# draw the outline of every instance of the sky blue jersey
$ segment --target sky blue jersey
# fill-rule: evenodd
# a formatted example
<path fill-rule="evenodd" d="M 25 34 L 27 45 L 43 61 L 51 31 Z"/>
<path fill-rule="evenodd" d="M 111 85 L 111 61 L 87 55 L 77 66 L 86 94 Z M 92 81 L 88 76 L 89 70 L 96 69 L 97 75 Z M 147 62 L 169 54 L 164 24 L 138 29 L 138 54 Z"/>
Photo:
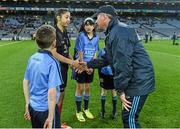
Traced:
<path fill-rule="evenodd" d="M 93 57 L 98 50 L 99 50 L 99 46 L 98 41 L 99 43 L 99 39 L 98 35 L 94 34 L 93 38 L 91 39 L 89 39 L 86 33 L 82 32 L 80 32 L 79 35 L 76 40 L 75 47 L 75 56 L 76 60 L 78 57 L 78 52 L 83 52 L 83 61 L 87 62 L 93 59 Z"/>
<path fill-rule="evenodd" d="M 30 104 L 33 109 L 37 111 L 44 111 L 48 110 L 48 89 L 51 88 L 56 88 L 56 94 L 57 92 L 56 101 L 58 102 L 60 94 L 60 86 L 63 82 L 61 75 L 60 68 L 58 61 L 56 61 L 55 57 L 54 59 L 50 52 L 46 51 L 41 51 L 43 52 L 38 52 L 31 56 L 28 62 L 27 69 L 26 67 L 25 75 L 24 79 L 29 81 L 30 100 Z"/>
<path fill-rule="evenodd" d="M 111 68 L 109 64 L 108 66 L 101 68 L 101 73 L 103 73 L 105 75 L 113 75 L 112 69 Z M 105 53 L 105 50 L 103 48 L 99 53 L 98 57 L 102 57 Z"/>

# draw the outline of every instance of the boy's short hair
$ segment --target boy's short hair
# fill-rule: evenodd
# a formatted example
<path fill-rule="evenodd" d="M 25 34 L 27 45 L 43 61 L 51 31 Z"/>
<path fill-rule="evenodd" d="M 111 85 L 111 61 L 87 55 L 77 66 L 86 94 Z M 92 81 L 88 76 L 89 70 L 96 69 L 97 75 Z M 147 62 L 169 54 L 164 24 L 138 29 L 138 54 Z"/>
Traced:
<path fill-rule="evenodd" d="M 49 25 L 43 25 L 39 27 L 36 32 L 36 42 L 41 49 L 48 48 L 49 48 L 56 39 L 56 32 L 55 28 Z"/>

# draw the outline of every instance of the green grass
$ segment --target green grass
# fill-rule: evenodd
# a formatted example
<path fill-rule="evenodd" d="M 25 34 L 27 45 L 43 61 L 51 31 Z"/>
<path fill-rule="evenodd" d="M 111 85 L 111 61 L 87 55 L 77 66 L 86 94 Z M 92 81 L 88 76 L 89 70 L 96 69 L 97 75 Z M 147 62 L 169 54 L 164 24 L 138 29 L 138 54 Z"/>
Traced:
<path fill-rule="evenodd" d="M 176 128 L 180 127 L 180 113 L 179 109 L 180 103 L 179 95 L 180 87 L 180 46 L 173 46 L 172 41 L 168 40 L 163 40 L 159 41 L 157 40 L 150 43 L 144 45 L 148 52 L 152 60 L 154 66 L 156 78 L 156 92 L 150 95 L 141 113 L 140 118 L 141 123 L 142 127 L 147 128 Z M 9 43 L 8 41 L 4 42 L 1 41 L 0 44 L 0 98 L 0 128 L 30 128 L 31 126 L 30 121 L 26 121 L 23 117 L 24 111 L 24 99 L 22 86 L 22 82 L 26 65 L 28 58 L 38 49 L 33 41 L 25 41 L 15 44 L 7 45 L 2 47 L 1 45 Z M 71 80 L 71 70 L 69 70 L 69 75 L 68 86 L 66 90 L 65 102 L 64 104 L 62 116 L 62 121 L 64 121 L 74 128 L 119 128 L 123 127 L 121 119 L 121 105 L 119 100 L 118 103 L 118 115 L 116 120 L 112 120 L 110 117 L 112 107 L 111 104 L 111 93 L 109 92 L 107 101 L 106 106 L 107 111 L 106 113 L 107 115 L 105 120 L 100 119 L 99 115 L 100 109 L 100 90 L 98 77 L 96 72 L 94 77 L 94 81 L 91 88 L 90 109 L 96 118 L 93 120 L 88 120 L 84 123 L 81 123 L 76 120 L 75 113 L 75 99 L 74 95 L 75 89 L 75 81 Z M 103 44 L 101 41 L 100 45 L 102 48 Z M 73 47 L 72 47 L 70 52 L 73 52 Z M 73 46 L 73 40 L 71 45 Z"/>

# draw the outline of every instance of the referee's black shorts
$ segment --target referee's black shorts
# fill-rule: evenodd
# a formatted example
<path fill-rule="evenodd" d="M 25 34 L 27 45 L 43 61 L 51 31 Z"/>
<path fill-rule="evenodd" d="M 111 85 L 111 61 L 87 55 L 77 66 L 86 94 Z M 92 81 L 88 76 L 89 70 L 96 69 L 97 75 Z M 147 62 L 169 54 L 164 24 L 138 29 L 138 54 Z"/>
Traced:
<path fill-rule="evenodd" d="M 79 74 L 80 73 L 75 73 L 75 80 L 79 83 L 89 83 L 93 82 L 94 72 L 93 70 L 93 73 L 89 75 L 89 73 L 88 75 L 86 71 L 83 71 L 83 72 Z"/>
<path fill-rule="evenodd" d="M 67 85 L 68 74 L 68 70 L 69 66 L 67 64 L 61 63 L 61 72 L 62 78 L 64 83 L 60 86 L 60 92 L 63 92 Z"/>
<path fill-rule="evenodd" d="M 31 118 L 32 128 L 43 128 L 45 122 L 48 117 L 48 110 L 46 111 L 35 111 L 29 104 L 29 110 Z M 54 128 L 59 128 L 61 127 L 60 120 L 60 114 L 58 110 L 58 106 L 56 105 L 55 109 L 55 113 L 53 123 L 53 128 L 56 127 Z"/>
<path fill-rule="evenodd" d="M 111 75 L 107 75 L 100 73 L 99 72 L 100 85 L 101 87 L 107 90 L 111 90 L 116 88 L 114 88 L 113 76 Z"/>

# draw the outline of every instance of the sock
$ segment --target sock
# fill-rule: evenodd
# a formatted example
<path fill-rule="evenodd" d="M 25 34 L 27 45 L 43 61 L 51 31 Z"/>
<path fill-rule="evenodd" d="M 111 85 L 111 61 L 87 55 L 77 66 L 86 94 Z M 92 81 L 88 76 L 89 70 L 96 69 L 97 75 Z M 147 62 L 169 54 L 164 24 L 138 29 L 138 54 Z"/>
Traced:
<path fill-rule="evenodd" d="M 82 96 L 74 96 L 76 97 L 76 102 L 77 110 L 78 114 L 81 110 L 81 108 Z"/>
<path fill-rule="evenodd" d="M 117 106 L 117 96 L 113 96 L 115 97 L 112 97 L 113 108 L 113 112 L 112 112 L 114 116 L 116 114 Z"/>
<path fill-rule="evenodd" d="M 106 96 L 101 96 L 101 112 L 104 113 L 105 113 L 105 108 Z"/>
<path fill-rule="evenodd" d="M 89 95 L 84 95 L 84 110 L 87 110 L 88 108 L 89 99 Z"/>

